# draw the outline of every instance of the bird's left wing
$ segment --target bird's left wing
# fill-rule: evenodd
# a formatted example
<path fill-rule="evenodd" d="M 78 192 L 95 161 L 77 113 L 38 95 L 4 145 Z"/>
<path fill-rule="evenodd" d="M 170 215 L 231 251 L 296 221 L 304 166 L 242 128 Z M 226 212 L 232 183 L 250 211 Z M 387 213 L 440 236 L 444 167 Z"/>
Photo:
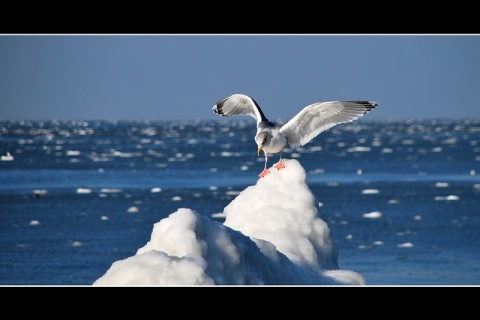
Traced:
<path fill-rule="evenodd" d="M 268 121 L 264 115 L 262 111 L 258 105 L 255 100 L 248 96 L 243 94 L 234 94 L 217 102 L 212 108 L 214 112 L 222 116 L 245 115 L 249 115 L 256 119 L 257 124 L 263 121 Z"/>
<path fill-rule="evenodd" d="M 378 106 L 378 102 L 366 101 L 331 101 L 311 104 L 302 110 L 294 117 L 282 126 L 280 133 L 286 137 L 290 147 L 303 146 L 323 131 L 324 131 L 338 124 L 354 121 Z"/>

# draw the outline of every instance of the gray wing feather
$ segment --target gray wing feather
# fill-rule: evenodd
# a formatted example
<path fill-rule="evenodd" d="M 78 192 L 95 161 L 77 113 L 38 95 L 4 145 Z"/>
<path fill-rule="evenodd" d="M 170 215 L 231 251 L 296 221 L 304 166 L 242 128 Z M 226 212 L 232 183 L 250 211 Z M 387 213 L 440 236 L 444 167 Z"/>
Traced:
<path fill-rule="evenodd" d="M 379 103 L 368 101 L 331 101 L 311 104 L 302 110 L 294 117 L 282 126 L 280 133 L 286 137 L 290 147 L 303 146 L 319 134 L 324 131 L 338 124 L 354 121 L 376 107 Z"/>
<path fill-rule="evenodd" d="M 219 101 L 213 106 L 212 110 L 216 113 L 222 116 L 244 115 L 248 115 L 256 119 L 257 123 L 267 120 L 264 115 L 257 103 L 250 97 L 246 95 L 242 94 L 234 94 Z"/>

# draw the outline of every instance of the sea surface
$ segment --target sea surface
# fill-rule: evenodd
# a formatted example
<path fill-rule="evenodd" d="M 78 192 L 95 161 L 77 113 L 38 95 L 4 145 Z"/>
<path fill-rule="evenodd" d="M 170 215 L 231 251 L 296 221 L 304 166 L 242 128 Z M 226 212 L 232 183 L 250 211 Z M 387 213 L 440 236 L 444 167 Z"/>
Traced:
<path fill-rule="evenodd" d="M 38 121 L 0 120 L 0 285 L 90 285 L 105 273 L 115 261 L 130 257 L 150 240 L 153 224 L 181 208 L 189 208 L 220 222 L 222 218 L 217 216 L 243 189 L 255 184 L 264 165 L 264 155 L 258 156 L 254 136 L 256 128 L 253 119 L 224 118 L 217 120 L 166 121 L 62 121 L 58 120 Z M 302 148 L 284 150 L 284 158 L 297 159 L 307 172 L 307 183 L 319 203 L 319 217 L 328 224 L 339 249 L 339 268 L 361 273 L 369 285 L 480 285 L 480 119 L 362 120 L 339 125 L 321 134 Z M 269 167 L 279 160 L 277 155 L 270 155 Z"/>

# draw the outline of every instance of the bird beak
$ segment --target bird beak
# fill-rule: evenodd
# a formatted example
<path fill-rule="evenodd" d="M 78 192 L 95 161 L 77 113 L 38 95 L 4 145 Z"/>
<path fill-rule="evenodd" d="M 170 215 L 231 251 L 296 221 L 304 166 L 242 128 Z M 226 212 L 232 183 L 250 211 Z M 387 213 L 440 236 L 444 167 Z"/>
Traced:
<path fill-rule="evenodd" d="M 259 145 L 257 152 L 258 157 L 259 156 L 261 151 L 262 151 L 262 149 Z"/>

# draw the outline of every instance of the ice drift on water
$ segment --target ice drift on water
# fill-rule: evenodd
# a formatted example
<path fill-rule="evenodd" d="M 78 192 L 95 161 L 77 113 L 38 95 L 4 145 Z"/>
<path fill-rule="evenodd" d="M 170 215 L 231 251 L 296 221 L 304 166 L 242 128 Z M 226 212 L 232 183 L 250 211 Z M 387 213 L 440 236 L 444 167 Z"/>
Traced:
<path fill-rule="evenodd" d="M 305 170 L 297 160 L 285 159 L 285 169 L 270 168 L 271 173 L 243 191 L 229 204 L 224 208 L 225 220 L 223 224 L 187 208 L 181 208 L 167 217 L 154 224 L 150 240 L 131 257 L 114 262 L 104 275 L 94 282 L 93 286 L 120 285 L 317 285 L 365 285 L 363 275 L 349 270 L 340 270 L 338 266 L 338 249 L 326 223 L 318 217 L 318 210 L 314 196 L 307 185 Z"/>

